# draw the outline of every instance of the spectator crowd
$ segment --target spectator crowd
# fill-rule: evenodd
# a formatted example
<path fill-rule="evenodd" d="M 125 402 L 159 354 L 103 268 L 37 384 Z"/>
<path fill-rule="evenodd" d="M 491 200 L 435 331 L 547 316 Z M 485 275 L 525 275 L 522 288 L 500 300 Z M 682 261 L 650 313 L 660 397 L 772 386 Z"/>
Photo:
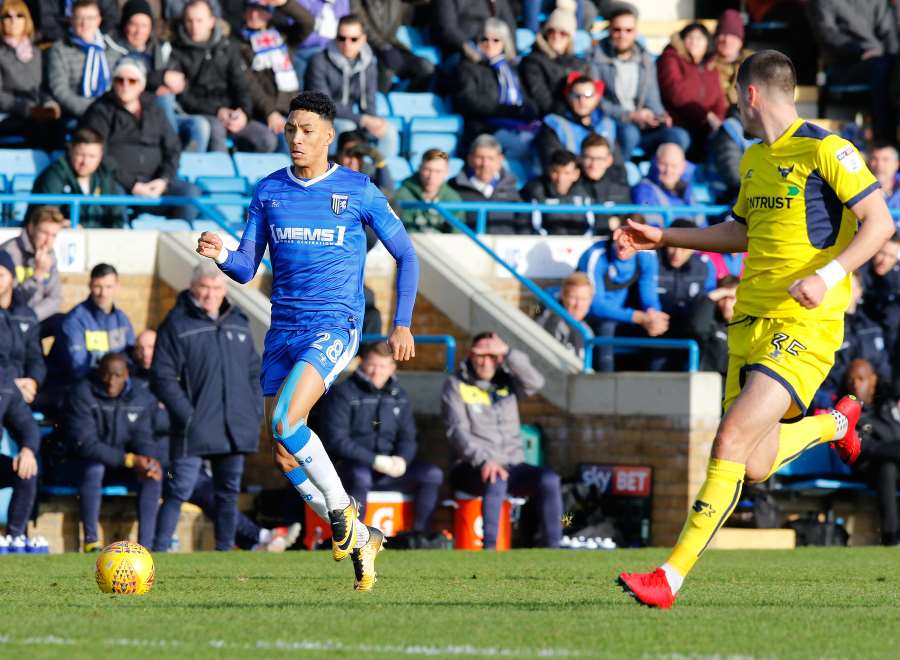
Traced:
<path fill-rule="evenodd" d="M 621 353 L 587 346 L 571 320 L 602 336 L 694 339 L 700 344 L 700 369 L 726 373 L 727 334 L 744 257 L 670 248 L 619 258 L 610 233 L 624 221 L 693 228 L 726 220 L 697 212 L 698 204 L 732 202 L 740 184 L 739 161 L 749 143 L 736 108 L 736 71 L 747 55 L 748 25 L 737 9 L 724 9 L 711 31 L 703 20 L 682 26 L 658 54 L 648 47 L 637 8 L 620 2 L 432 0 L 417 7 L 403 0 L 129 0 L 4 0 L 0 8 L 0 143 L 61 153 L 34 181 L 33 193 L 194 197 L 202 190 L 177 175 L 182 152 L 288 152 L 284 129 L 291 97 L 303 88 L 323 91 L 337 103 L 335 161 L 365 173 L 397 202 L 535 202 L 544 208 L 489 213 L 487 233 L 584 236 L 593 240 L 556 294 L 569 319 L 542 309 L 536 322 L 578 358 L 592 350 L 595 370 L 684 368 L 683 352 Z M 0 461 L 0 484 L 14 486 L 6 534 L 22 538 L 38 497 L 38 482 L 78 488 L 85 551 L 96 549 L 103 486 L 116 482 L 136 490 L 141 543 L 160 551 L 170 549 L 184 501 L 195 503 L 214 521 L 216 547 L 283 549 L 297 538 L 296 527 L 263 529 L 236 509 L 245 456 L 256 452 L 261 409 L 256 355 L 246 315 L 228 299 L 220 271 L 200 266 L 159 329 L 137 335 L 116 302 L 118 273 L 109 263 L 93 266 L 87 299 L 65 312 L 53 240 L 72 215 L 69 207 L 30 205 L 21 234 L 0 247 L 0 420 L 18 445 L 18 455 Z M 325 398 L 322 433 L 350 492 L 363 504 L 370 489 L 398 490 L 415 496 L 414 529 L 427 531 L 443 484 L 484 497 L 485 547 L 495 545 L 500 505 L 509 493 L 533 496 L 542 520 L 540 543 L 559 545 L 561 501 L 558 475 L 523 462 L 517 401 L 540 390 L 544 380 L 524 355 L 490 332 L 475 336 L 470 354 L 443 388 L 442 412 L 454 461 L 448 474 L 417 458 L 415 421 L 389 351 L 377 343 L 364 348 L 359 368 Z M 900 237 L 896 237 L 854 277 L 853 299 L 845 320 L 845 342 L 813 405 L 824 409 L 848 391 L 867 402 L 872 440 L 859 470 L 880 492 L 885 543 L 896 543 L 898 465 L 900 360 Z M 864 124 L 847 133 L 863 151 L 891 209 L 900 209 L 900 169 L 896 133 L 900 23 L 891 2 L 812 0 L 788 21 L 807 21 L 820 62 L 819 108 L 844 84 L 862 85 L 868 92 L 858 107 Z M 397 89 L 442 95 L 462 119 L 456 150 L 425 148 L 412 175 L 395 180 L 387 161 L 401 151 L 402 131 L 378 112 L 378 95 Z M 452 233 L 452 223 L 435 208 L 399 208 L 399 215 L 410 232 Z M 79 222 L 86 227 L 127 227 L 133 208 L 99 205 L 82 207 Z M 438 57 L 427 58 L 399 35 L 412 22 L 428 24 Z M 159 207 L 158 214 L 192 221 L 199 212 L 192 205 Z M 614 215 L 601 208 L 625 203 L 666 210 Z M 57 422 L 59 430 L 42 440 L 33 410 Z M 779 3 L 749 3 L 746 11 L 758 23 Z M 607 23 L 586 48 L 576 42 L 601 16 Z M 531 28 L 534 42 L 519 53 L 517 30 Z M 474 227 L 475 212 L 457 212 L 455 219 Z M 801 78 L 809 74 L 802 57 L 797 59 Z M 40 341 L 54 338 L 46 357 Z"/>

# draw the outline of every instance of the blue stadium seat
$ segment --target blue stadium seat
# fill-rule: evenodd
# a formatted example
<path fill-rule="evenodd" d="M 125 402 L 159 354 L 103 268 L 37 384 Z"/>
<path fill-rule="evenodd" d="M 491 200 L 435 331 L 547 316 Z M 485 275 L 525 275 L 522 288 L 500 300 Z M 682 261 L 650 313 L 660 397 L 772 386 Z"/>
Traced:
<path fill-rule="evenodd" d="M 537 35 L 529 29 L 521 27 L 516 29 L 515 38 L 515 42 L 516 50 L 519 55 L 523 55 L 530 51 L 535 41 Z"/>
<path fill-rule="evenodd" d="M 8 181 L 18 174 L 37 176 L 50 164 L 50 157 L 43 151 L 35 149 L 0 149 L 0 172 Z"/>
<path fill-rule="evenodd" d="M 193 231 L 205 232 L 203 231 L 217 232 L 221 232 L 222 228 L 219 224 L 211 220 L 194 220 L 191 223 Z"/>
<path fill-rule="evenodd" d="M 411 50 L 416 47 L 425 45 L 425 41 L 424 37 L 420 31 L 414 27 L 406 25 L 401 25 L 396 32 L 396 37 L 399 42 Z"/>
<path fill-rule="evenodd" d="M 461 158 L 457 158 L 455 157 L 450 159 L 448 163 L 449 168 L 448 177 L 453 178 L 461 171 L 465 164 L 465 161 Z"/>
<path fill-rule="evenodd" d="M 407 118 L 418 116 L 435 116 L 448 114 L 448 110 L 443 100 L 438 96 L 432 93 L 419 93 L 391 92 L 388 97 L 394 116 L 400 116 Z"/>
<path fill-rule="evenodd" d="M 386 121 L 394 126 L 398 134 L 397 153 L 383 153 L 382 155 L 386 158 L 395 157 L 407 151 L 408 136 L 407 123 L 403 117 L 390 116 L 386 117 L 383 117 Z"/>
<path fill-rule="evenodd" d="M 852 475 L 850 471 L 840 460 L 827 443 L 814 447 L 802 453 L 797 459 L 780 469 L 776 474 L 780 479 L 773 488 L 779 492 L 799 492 L 811 495 L 825 495 L 840 491 L 847 491 L 851 492 L 868 491 L 866 484 L 845 478 Z"/>
<path fill-rule="evenodd" d="M 36 176 L 32 174 L 17 174 L 12 177 L 8 190 L 11 193 L 31 193 Z M 12 218 L 15 222 L 24 220 L 25 215 L 28 205 L 26 202 L 18 202 L 12 205 Z"/>
<path fill-rule="evenodd" d="M 413 54 L 430 62 L 434 65 L 438 64 L 440 60 L 440 52 L 438 48 L 431 46 L 417 46 L 412 48 Z"/>
<path fill-rule="evenodd" d="M 451 133 L 427 132 L 412 133 L 410 137 L 409 152 L 411 158 L 415 157 L 420 158 L 423 153 L 429 149 L 437 148 L 447 152 L 451 156 L 455 155 L 456 150 L 458 143 L 458 135 Z"/>
<path fill-rule="evenodd" d="M 629 186 L 634 186 L 642 179 L 641 174 L 637 165 L 630 160 L 625 162 L 625 166 L 627 178 L 627 182 Z"/>
<path fill-rule="evenodd" d="M 460 133 L 463 128 L 463 117 L 455 114 L 448 114 L 429 117 L 415 116 L 410 119 L 409 124 L 409 129 L 410 133 L 425 132 L 431 132 Z"/>
<path fill-rule="evenodd" d="M 227 153 L 217 152 L 182 152 L 179 165 L 178 176 L 193 182 L 199 177 L 213 176 L 218 177 L 230 177 L 236 175 L 234 164 Z"/>
<path fill-rule="evenodd" d="M 520 189 L 531 179 L 533 175 L 529 164 L 519 160 L 511 159 L 505 159 L 504 167 L 508 169 L 517 179 L 517 188 Z"/>
<path fill-rule="evenodd" d="M 695 204 L 709 204 L 713 203 L 712 195 L 710 185 L 706 183 L 692 183 L 690 186 L 690 190 Z"/>
<path fill-rule="evenodd" d="M 246 178 L 238 176 L 201 176 L 196 179 L 195 183 L 204 194 L 228 193 L 246 194 L 248 186 Z"/>
<path fill-rule="evenodd" d="M 389 100 L 386 95 L 380 92 L 376 92 L 376 115 L 383 117 L 388 117 L 393 115 Z"/>
<path fill-rule="evenodd" d="M 287 154 L 279 153 L 259 153 L 239 152 L 234 154 L 234 162 L 238 175 L 246 177 L 251 186 L 261 179 L 275 171 L 290 165 L 290 158 Z"/>
<path fill-rule="evenodd" d="M 584 30 L 580 29 L 576 31 L 574 39 L 574 51 L 576 55 L 583 55 L 588 53 L 593 47 L 593 39 L 591 34 Z"/>
<path fill-rule="evenodd" d="M 214 209 L 223 215 L 221 219 L 231 224 L 242 225 L 245 223 L 247 206 L 243 203 L 248 198 L 242 193 L 215 193 L 210 200 Z M 196 229 L 196 221 L 194 224 Z"/>
<path fill-rule="evenodd" d="M 133 229 L 143 230 L 172 231 L 191 231 L 191 226 L 186 220 L 180 219 L 171 219 L 144 213 L 132 219 L 130 224 Z"/>
<path fill-rule="evenodd" d="M 410 164 L 406 159 L 399 157 L 386 158 L 386 165 L 395 183 L 399 185 L 400 182 L 410 176 L 414 172 Z"/>
<path fill-rule="evenodd" d="M 78 492 L 77 488 L 73 486 L 63 485 L 44 485 L 41 489 L 42 494 L 49 496 L 77 496 Z M 130 492 L 126 486 L 122 485 L 111 485 L 102 487 L 101 492 L 102 496 L 127 496 L 134 493 Z"/>

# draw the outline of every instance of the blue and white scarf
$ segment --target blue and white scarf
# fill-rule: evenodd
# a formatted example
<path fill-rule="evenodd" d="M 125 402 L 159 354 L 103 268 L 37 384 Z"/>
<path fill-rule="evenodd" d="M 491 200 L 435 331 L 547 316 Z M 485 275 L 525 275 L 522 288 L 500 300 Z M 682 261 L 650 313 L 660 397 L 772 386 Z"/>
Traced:
<path fill-rule="evenodd" d="M 522 106 L 524 101 L 521 87 L 519 79 L 515 71 L 506 59 L 502 53 L 488 62 L 496 74 L 500 88 L 499 99 L 500 104 L 512 106 Z"/>
<path fill-rule="evenodd" d="M 72 34 L 70 38 L 72 44 L 80 48 L 85 55 L 85 59 L 82 74 L 82 95 L 87 98 L 94 98 L 100 96 L 109 89 L 111 81 L 110 69 L 105 51 L 106 45 L 102 34 L 98 31 L 93 42 L 89 43 Z"/>
<path fill-rule="evenodd" d="M 244 37 L 250 44 L 254 53 L 252 67 L 253 71 L 263 71 L 269 69 L 274 73 L 276 85 L 279 92 L 294 92 L 300 89 L 299 81 L 292 63 L 288 49 L 280 32 L 276 29 L 270 29 L 254 31 L 244 28 L 241 32 Z"/>

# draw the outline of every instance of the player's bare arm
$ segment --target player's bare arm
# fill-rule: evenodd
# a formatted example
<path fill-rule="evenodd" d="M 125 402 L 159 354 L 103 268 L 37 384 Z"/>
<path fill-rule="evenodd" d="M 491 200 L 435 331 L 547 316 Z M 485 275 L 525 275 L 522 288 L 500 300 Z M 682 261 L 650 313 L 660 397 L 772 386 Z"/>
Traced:
<path fill-rule="evenodd" d="M 882 194 L 869 194 L 850 208 L 861 222 L 860 229 L 849 244 L 832 263 L 813 274 L 795 281 L 789 288 L 790 295 L 800 304 L 809 309 L 816 308 L 822 301 L 829 288 L 844 278 L 846 274 L 856 270 L 874 256 L 894 234 L 895 226 Z"/>
<path fill-rule="evenodd" d="M 638 251 L 651 250 L 662 247 L 680 247 L 698 250 L 725 253 L 745 252 L 747 248 L 747 226 L 738 222 L 725 222 L 706 228 L 662 228 L 641 224 L 628 220 L 627 224 L 614 232 L 613 237 L 616 242 L 617 253 L 622 258 L 628 258 Z"/>

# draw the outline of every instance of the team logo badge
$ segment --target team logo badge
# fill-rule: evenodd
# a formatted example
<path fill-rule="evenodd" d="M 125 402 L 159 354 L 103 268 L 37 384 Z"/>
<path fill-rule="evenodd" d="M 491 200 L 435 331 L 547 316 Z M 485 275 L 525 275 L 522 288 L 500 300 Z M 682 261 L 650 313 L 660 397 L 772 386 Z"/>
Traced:
<path fill-rule="evenodd" d="M 138 413 L 127 413 L 128 422 L 133 423 L 136 421 L 138 417 Z"/>
<path fill-rule="evenodd" d="M 716 513 L 716 510 L 708 503 L 698 499 L 694 503 L 692 507 L 693 511 L 700 514 L 704 515 L 710 518 Z"/>
<path fill-rule="evenodd" d="M 349 194 L 333 193 L 331 198 L 332 204 L 332 210 L 334 214 L 338 215 L 347 209 L 349 198 Z"/>
<path fill-rule="evenodd" d="M 792 164 L 789 168 L 787 167 L 777 166 L 778 171 L 782 178 L 785 179 L 793 172 L 795 166 Z"/>

